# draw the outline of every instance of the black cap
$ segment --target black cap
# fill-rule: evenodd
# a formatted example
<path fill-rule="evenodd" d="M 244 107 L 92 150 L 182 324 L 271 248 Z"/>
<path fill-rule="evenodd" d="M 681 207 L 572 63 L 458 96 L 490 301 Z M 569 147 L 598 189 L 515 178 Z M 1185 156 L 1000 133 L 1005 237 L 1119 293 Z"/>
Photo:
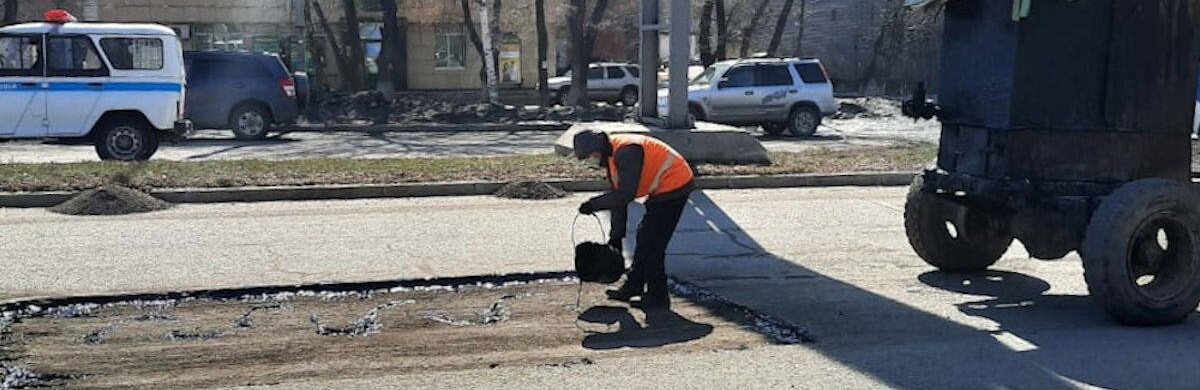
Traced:
<path fill-rule="evenodd" d="M 588 158 L 593 153 L 599 152 L 603 155 L 609 154 L 610 148 L 607 135 L 605 133 L 593 130 L 586 130 L 576 134 L 573 139 L 573 143 L 574 153 L 577 158 L 581 160 Z"/>

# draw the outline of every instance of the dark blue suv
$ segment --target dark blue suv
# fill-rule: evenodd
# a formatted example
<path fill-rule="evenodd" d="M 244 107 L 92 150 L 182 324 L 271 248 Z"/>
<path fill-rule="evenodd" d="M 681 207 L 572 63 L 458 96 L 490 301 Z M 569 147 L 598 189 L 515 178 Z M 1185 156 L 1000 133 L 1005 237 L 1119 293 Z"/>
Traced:
<path fill-rule="evenodd" d="M 185 98 L 185 113 L 198 129 L 209 128 L 227 128 L 232 130 L 238 139 L 264 139 L 273 125 L 293 122 L 299 115 L 300 109 L 295 79 L 278 56 L 243 52 L 184 52 L 187 78 L 187 90 Z"/>

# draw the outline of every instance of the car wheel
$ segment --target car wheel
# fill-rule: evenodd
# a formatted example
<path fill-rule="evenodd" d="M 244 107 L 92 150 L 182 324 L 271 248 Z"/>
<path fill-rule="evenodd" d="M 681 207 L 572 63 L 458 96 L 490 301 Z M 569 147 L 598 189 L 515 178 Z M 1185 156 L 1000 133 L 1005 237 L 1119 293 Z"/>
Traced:
<path fill-rule="evenodd" d="M 688 111 L 694 122 L 706 121 L 706 119 L 703 113 L 700 108 L 694 105 L 689 105 Z"/>
<path fill-rule="evenodd" d="M 159 136 L 145 121 L 127 117 L 107 120 L 101 128 L 95 139 L 95 148 L 101 160 L 112 161 L 136 161 L 147 160 L 154 155 L 159 145 Z"/>
<path fill-rule="evenodd" d="M 799 137 L 808 137 L 814 135 L 821 122 L 820 116 L 815 108 L 806 106 L 794 108 L 789 118 L 788 129 L 792 135 Z"/>
<path fill-rule="evenodd" d="M 570 96 L 570 90 L 569 86 L 564 86 L 559 88 L 556 94 L 556 98 L 559 104 L 564 106 L 569 105 L 568 100 Z"/>
<path fill-rule="evenodd" d="M 627 87 L 623 89 L 620 97 L 620 101 L 624 106 L 631 107 L 638 103 L 639 98 L 637 89 L 633 87 Z"/>
<path fill-rule="evenodd" d="M 269 132 L 271 120 L 269 115 L 265 109 L 257 105 L 248 104 L 237 107 L 231 115 L 230 126 L 234 133 L 236 138 L 242 140 L 260 140 L 266 138 Z"/>
<path fill-rule="evenodd" d="M 765 133 L 772 136 L 778 136 L 782 134 L 786 129 L 787 131 L 787 126 L 783 124 L 773 123 L 761 125 Z"/>

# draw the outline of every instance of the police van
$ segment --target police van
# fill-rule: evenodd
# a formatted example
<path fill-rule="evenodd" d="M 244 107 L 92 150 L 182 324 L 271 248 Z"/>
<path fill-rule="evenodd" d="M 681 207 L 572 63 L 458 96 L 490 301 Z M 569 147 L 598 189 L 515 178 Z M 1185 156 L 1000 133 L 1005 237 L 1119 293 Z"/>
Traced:
<path fill-rule="evenodd" d="M 46 21 L 13 25 L 0 28 L 0 140 L 46 138 L 81 140 L 94 144 L 99 157 L 104 160 L 132 161 L 149 159 L 156 151 L 161 141 L 176 141 L 187 137 L 192 131 L 191 122 L 184 119 L 185 74 L 180 41 L 172 29 L 155 24 L 131 24 L 79 23 L 69 14 L 61 10 L 46 12 Z"/>

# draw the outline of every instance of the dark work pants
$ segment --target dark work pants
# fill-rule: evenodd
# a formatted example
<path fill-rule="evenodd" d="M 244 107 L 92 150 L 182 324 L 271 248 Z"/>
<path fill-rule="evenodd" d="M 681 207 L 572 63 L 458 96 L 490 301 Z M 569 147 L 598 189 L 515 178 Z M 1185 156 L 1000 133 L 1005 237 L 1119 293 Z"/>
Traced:
<path fill-rule="evenodd" d="M 628 275 L 627 284 L 640 292 L 645 285 L 645 299 L 666 299 L 668 295 L 665 267 L 665 253 L 689 198 L 685 196 L 677 199 L 645 204 L 646 212 L 636 229 L 636 247 L 634 252 L 632 268 Z"/>

